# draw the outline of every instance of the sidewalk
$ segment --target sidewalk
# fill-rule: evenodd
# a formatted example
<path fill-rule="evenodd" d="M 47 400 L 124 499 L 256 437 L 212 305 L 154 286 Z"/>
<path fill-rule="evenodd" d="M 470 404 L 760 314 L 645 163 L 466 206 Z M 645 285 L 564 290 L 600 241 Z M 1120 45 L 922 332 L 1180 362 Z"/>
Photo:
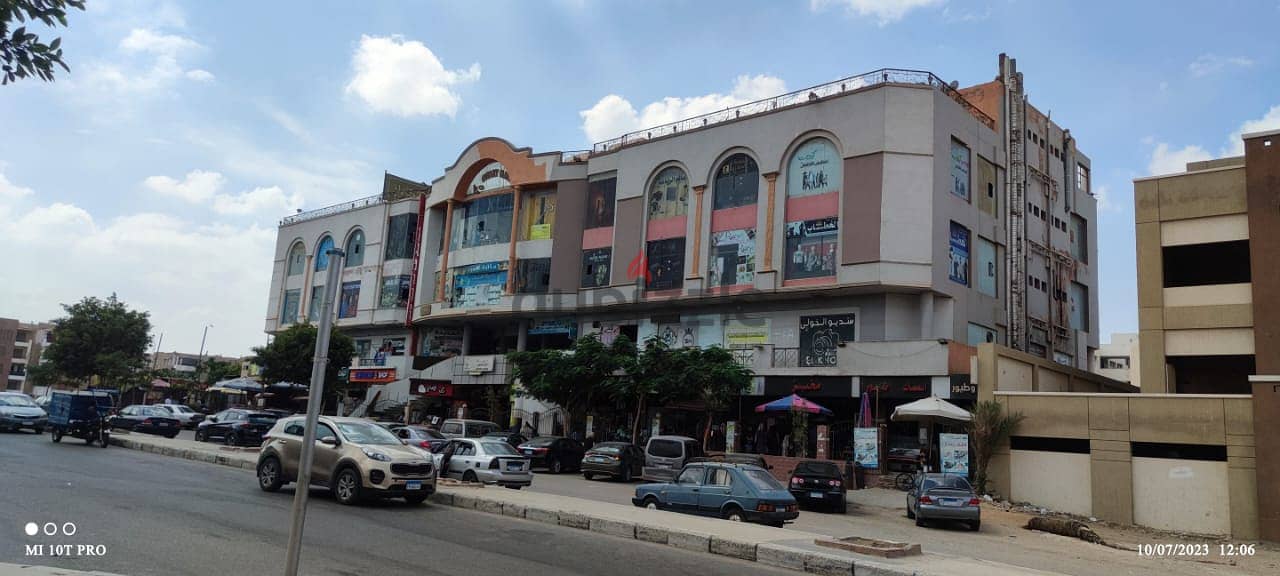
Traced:
<path fill-rule="evenodd" d="M 640 540 L 695 551 L 722 555 L 809 573 L 902 576 L 1002 576 L 1028 575 L 1057 576 L 1054 572 L 1039 571 L 971 558 L 925 552 L 920 556 L 892 559 L 864 556 L 817 546 L 814 540 L 828 537 L 817 533 L 720 520 L 563 496 L 480 486 L 442 486 L 431 500 L 435 503 L 528 520 L 587 530 L 613 536 Z M 141 435 L 117 435 L 110 440 L 113 445 L 170 456 L 252 470 L 256 464 L 256 452 L 227 449 L 216 445 Z"/>
<path fill-rule="evenodd" d="M 18 564 L 0 563 L 0 576 L 119 576 L 114 574 L 104 572 L 92 571 L 88 572 L 61 568 Z"/>

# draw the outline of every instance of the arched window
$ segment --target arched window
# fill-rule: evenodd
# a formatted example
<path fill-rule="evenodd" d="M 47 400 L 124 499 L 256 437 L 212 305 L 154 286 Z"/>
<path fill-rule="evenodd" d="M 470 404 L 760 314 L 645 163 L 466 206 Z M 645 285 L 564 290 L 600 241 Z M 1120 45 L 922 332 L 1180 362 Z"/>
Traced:
<path fill-rule="evenodd" d="M 293 276 L 303 274 L 305 267 L 305 249 L 301 242 L 294 244 L 288 253 L 287 266 L 287 276 Z"/>
<path fill-rule="evenodd" d="M 758 200 L 759 174 L 757 163 L 748 155 L 741 153 L 737 153 L 726 159 L 717 170 L 714 183 L 714 209 L 718 210 L 756 204 Z"/>
<path fill-rule="evenodd" d="M 330 236 L 326 235 L 317 245 L 315 256 L 315 271 L 322 271 L 328 269 L 329 259 L 328 251 L 334 248 L 334 239 Z"/>
<path fill-rule="evenodd" d="M 357 229 L 352 232 L 347 241 L 345 250 L 346 254 L 345 267 L 351 267 L 363 265 L 365 238 L 362 230 Z"/>
<path fill-rule="evenodd" d="M 842 162 L 833 143 L 825 138 L 813 138 L 800 145 L 791 156 L 788 165 L 787 196 L 792 197 L 807 196 L 839 191 L 842 185 Z"/>
<path fill-rule="evenodd" d="M 688 189 L 688 178 L 684 171 L 678 167 L 673 166 L 663 169 L 654 179 L 649 190 L 649 201 L 648 218 L 652 220 L 685 215 L 687 211 Z"/>

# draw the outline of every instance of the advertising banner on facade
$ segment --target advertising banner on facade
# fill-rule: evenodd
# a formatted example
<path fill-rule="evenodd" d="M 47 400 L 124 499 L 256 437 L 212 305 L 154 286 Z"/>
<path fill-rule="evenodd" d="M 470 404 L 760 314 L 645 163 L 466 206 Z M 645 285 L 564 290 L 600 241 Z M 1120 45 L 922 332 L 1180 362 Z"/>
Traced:
<path fill-rule="evenodd" d="M 833 367 L 837 365 L 836 350 L 842 342 L 851 342 L 856 340 L 856 313 L 834 315 L 814 316 L 801 316 L 800 321 L 800 367 Z"/>
<path fill-rule="evenodd" d="M 867 427 L 865 428 L 855 428 L 854 433 L 855 463 L 864 468 L 879 468 L 878 455 L 878 429 L 873 427 Z"/>
<path fill-rule="evenodd" d="M 948 474 L 968 475 L 969 450 L 968 445 L 968 434 L 939 433 L 941 472 Z"/>
<path fill-rule="evenodd" d="M 374 370 L 358 369 L 349 371 L 349 382 L 374 383 L 384 383 L 396 381 L 396 369 L 380 369 Z"/>
<path fill-rule="evenodd" d="M 964 285 L 969 285 L 970 255 L 969 247 L 970 239 L 970 233 L 968 229 L 952 221 L 950 225 L 950 264 L 949 279 Z"/>
<path fill-rule="evenodd" d="M 771 323 L 770 318 L 750 318 L 744 319 L 731 318 L 724 321 L 724 345 L 728 348 L 743 348 L 758 345 L 768 344 L 770 339 Z"/>
<path fill-rule="evenodd" d="M 448 398 L 453 396 L 453 385 L 449 382 L 444 380 L 422 379 L 410 379 L 411 386 L 410 391 L 411 395 L 433 397 L 444 397 Z"/>

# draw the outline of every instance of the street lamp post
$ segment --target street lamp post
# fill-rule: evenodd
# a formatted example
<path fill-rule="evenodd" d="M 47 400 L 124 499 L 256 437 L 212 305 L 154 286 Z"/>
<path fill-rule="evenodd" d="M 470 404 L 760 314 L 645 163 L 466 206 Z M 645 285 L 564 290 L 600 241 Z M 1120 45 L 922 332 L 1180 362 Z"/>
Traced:
<path fill-rule="evenodd" d="M 324 384 L 331 327 L 333 322 L 333 308 L 339 276 L 345 256 L 343 250 L 328 249 L 328 272 L 324 298 L 321 304 L 319 325 L 316 341 L 300 460 L 291 515 L 290 535 L 288 543 L 285 576 L 298 576 L 299 558 L 305 519 L 318 418 L 324 392 Z"/>

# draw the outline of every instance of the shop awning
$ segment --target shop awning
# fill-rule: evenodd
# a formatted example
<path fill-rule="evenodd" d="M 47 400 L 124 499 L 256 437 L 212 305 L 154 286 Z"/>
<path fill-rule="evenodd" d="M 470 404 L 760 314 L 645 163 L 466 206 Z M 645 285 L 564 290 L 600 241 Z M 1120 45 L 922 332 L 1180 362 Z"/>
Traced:
<path fill-rule="evenodd" d="M 151 388 L 170 388 L 170 383 L 162 379 L 153 379 L 150 383 Z"/>
<path fill-rule="evenodd" d="M 231 388 L 227 388 L 219 386 L 215 386 L 208 389 L 207 392 L 215 392 L 227 394 L 232 395 L 243 395 L 247 393 L 245 391 Z"/>
<path fill-rule="evenodd" d="M 785 412 L 794 410 L 816 414 L 832 414 L 832 411 L 795 394 L 767 403 L 760 405 L 755 408 L 755 412 Z"/>
<path fill-rule="evenodd" d="M 971 420 L 971 416 L 969 412 L 936 396 L 926 398 L 902 405 L 894 409 L 891 420 L 896 421 L 925 421 L 929 422 L 946 420 L 950 421 L 967 422 Z"/>
<path fill-rule="evenodd" d="M 213 388 L 236 390 L 247 392 L 261 392 L 264 388 L 261 384 L 248 378 L 236 378 L 217 382 Z"/>

